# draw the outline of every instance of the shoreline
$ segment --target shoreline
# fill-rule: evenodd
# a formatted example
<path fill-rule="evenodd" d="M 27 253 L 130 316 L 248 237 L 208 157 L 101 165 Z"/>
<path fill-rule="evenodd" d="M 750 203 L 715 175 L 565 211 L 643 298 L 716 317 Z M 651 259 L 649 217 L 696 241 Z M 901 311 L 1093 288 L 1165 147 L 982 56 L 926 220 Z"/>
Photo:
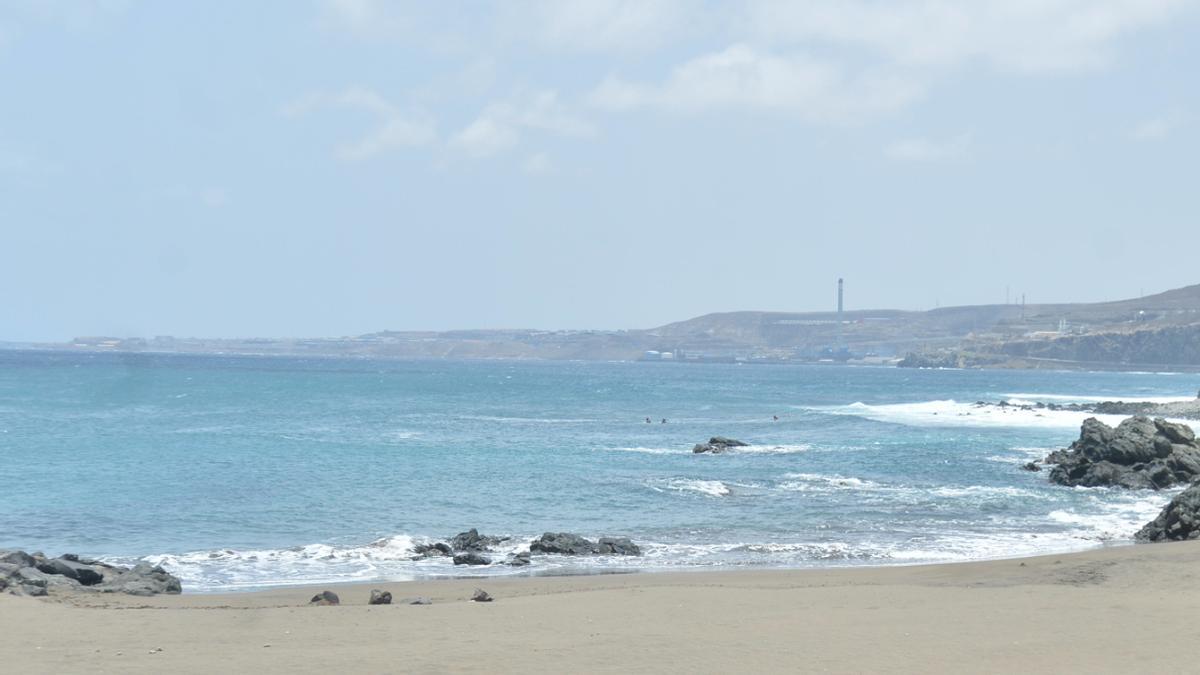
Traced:
<path fill-rule="evenodd" d="M 1189 644 L 1200 587 L 1190 582 L 1200 562 L 1200 541 L 1104 547 L 1083 552 L 986 561 L 860 568 L 781 570 L 737 570 L 478 579 L 303 586 L 248 592 L 138 597 L 92 593 L 45 599 L 0 596 L 0 655 L 16 670 L 63 671 L 88 663 L 89 669 L 128 672 L 210 672 L 214 669 L 385 672 L 563 672 L 723 672 L 752 670 L 818 672 L 1122 672 L 1178 666 L 1183 657 L 1162 646 Z M 339 607 L 309 607 L 308 599 L 326 588 L 342 596 Z M 372 587 L 392 592 L 396 604 L 372 607 L 366 603 Z M 496 601 L 485 604 L 468 601 L 474 588 L 484 588 Z M 431 598 L 429 607 L 399 604 L 412 595 Z"/>

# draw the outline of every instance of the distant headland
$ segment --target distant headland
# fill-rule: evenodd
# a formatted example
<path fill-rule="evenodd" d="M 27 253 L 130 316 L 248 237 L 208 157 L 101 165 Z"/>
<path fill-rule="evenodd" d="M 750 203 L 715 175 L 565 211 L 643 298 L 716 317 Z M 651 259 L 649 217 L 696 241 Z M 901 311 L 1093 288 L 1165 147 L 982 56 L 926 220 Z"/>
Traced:
<path fill-rule="evenodd" d="M 710 314 L 646 330 L 537 330 L 531 329 L 427 331 L 385 331 L 348 337 L 211 339 L 168 336 L 144 337 L 83 336 L 66 343 L 0 343 L 0 348 L 94 352 L 304 356 L 415 359 L 507 359 L 757 363 L 842 363 L 917 367 L 1169 370 L 1200 370 L 1200 284 L 1134 299 L 1098 303 L 1004 304 L 946 307 L 927 311 L 857 310 L 798 313 L 748 311 Z"/>

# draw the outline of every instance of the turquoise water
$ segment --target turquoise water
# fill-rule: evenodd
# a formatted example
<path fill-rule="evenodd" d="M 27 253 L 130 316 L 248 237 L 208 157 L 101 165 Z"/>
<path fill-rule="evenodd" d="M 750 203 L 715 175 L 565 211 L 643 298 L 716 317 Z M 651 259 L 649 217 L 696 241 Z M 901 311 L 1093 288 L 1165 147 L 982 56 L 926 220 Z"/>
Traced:
<path fill-rule="evenodd" d="M 411 545 L 471 528 L 524 540 L 548 530 L 632 537 L 647 550 L 639 559 L 536 558 L 530 573 L 735 566 L 807 566 L 948 561 L 1078 549 L 1125 541 L 1169 499 L 1169 494 L 1055 487 L 1019 465 L 1075 438 L 1084 414 L 1023 412 L 971 406 L 976 400 L 1048 400 L 1186 398 L 1198 389 L 1195 375 L 997 371 L 935 371 L 827 366 L 325 360 L 0 352 L 0 484 L 4 485 L 0 544 L 51 553 L 76 552 L 118 560 L 151 559 L 181 575 L 188 590 L 251 588 L 284 583 L 518 573 L 509 567 L 455 568 L 445 560 L 411 561 Z M 755 444 L 744 451 L 716 456 L 691 454 L 691 445 L 719 433 Z"/>

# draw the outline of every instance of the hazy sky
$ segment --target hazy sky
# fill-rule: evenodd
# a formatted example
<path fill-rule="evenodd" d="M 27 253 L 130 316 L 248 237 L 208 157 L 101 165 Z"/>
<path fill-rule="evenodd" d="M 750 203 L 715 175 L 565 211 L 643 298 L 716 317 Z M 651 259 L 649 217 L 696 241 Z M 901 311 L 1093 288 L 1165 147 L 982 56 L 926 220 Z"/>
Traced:
<path fill-rule="evenodd" d="M 809 1 L 717 3 L 623 0 L 476 3 L 296 2 L 33 2 L 0 0 L 0 340 L 45 340 L 92 334 L 210 336 L 347 335 L 383 329 L 482 327 L 595 328 L 648 327 L 713 311 L 831 309 L 838 275 L 847 278 L 847 306 L 916 308 L 1003 301 L 1006 287 L 1032 301 L 1109 300 L 1200 282 L 1200 3 L 1180 0 Z"/>

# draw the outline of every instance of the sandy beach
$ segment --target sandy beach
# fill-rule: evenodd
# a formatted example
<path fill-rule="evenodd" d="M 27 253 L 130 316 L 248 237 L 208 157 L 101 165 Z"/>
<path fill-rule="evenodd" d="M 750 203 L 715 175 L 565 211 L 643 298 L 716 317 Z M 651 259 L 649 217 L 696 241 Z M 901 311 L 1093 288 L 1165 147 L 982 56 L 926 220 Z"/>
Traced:
<path fill-rule="evenodd" d="M 1127 672 L 1177 668 L 1200 632 L 1193 619 L 1200 602 L 1200 542 L 1111 547 L 1084 553 L 956 564 L 848 569 L 691 572 L 342 585 L 330 587 L 343 599 L 340 607 L 306 606 L 310 596 L 327 587 L 294 587 L 239 594 L 188 594 L 147 598 L 95 593 L 43 600 L 0 595 L 0 660 L 14 672 L 200 673 L 205 672 L 831 672 Z M 370 588 L 390 590 L 398 604 L 368 606 Z M 475 587 L 484 587 L 496 600 L 487 604 L 468 601 Z M 428 596 L 432 606 L 399 604 L 409 596 Z"/>

